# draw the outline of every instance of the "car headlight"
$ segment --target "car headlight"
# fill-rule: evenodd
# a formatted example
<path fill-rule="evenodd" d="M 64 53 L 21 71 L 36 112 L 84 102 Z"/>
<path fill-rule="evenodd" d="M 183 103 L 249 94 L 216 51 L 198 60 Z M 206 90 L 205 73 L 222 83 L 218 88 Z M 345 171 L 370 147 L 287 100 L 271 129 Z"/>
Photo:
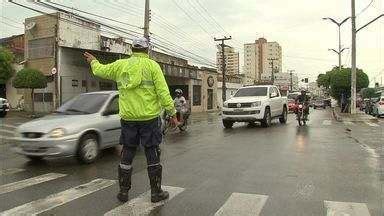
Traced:
<path fill-rule="evenodd" d="M 257 107 L 261 106 L 261 101 L 258 101 L 253 103 L 252 102 L 251 107 Z"/>
<path fill-rule="evenodd" d="M 223 107 L 228 108 L 228 102 L 224 102 Z"/>
<path fill-rule="evenodd" d="M 63 136 L 64 136 L 65 132 L 65 130 L 61 128 L 57 128 L 53 130 L 49 133 L 49 137 L 52 138 L 59 138 Z"/>

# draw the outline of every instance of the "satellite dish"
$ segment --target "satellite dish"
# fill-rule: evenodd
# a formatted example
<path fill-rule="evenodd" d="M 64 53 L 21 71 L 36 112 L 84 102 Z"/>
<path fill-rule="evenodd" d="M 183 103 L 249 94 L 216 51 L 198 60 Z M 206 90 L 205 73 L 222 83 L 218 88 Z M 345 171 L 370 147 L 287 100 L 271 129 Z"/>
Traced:
<path fill-rule="evenodd" d="M 30 30 L 34 28 L 36 25 L 36 23 L 35 22 L 31 22 L 29 23 L 25 26 L 26 30 Z"/>

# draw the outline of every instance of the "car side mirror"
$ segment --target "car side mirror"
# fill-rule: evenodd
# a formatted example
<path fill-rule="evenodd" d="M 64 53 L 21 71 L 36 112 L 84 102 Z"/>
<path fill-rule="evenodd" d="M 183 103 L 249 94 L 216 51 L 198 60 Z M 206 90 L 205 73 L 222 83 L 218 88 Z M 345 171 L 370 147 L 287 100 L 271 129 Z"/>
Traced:
<path fill-rule="evenodd" d="M 270 98 L 272 98 L 277 97 L 277 93 L 273 92 L 270 94 Z"/>

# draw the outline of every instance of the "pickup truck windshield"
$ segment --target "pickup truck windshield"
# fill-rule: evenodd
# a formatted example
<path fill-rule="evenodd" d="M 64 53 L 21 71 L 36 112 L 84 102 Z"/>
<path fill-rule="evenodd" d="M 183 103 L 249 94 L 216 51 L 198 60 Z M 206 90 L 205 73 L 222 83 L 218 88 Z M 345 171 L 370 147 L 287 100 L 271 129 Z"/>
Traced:
<path fill-rule="evenodd" d="M 236 97 L 240 97 L 257 96 L 267 96 L 267 87 L 256 87 L 252 88 L 247 88 L 239 89 L 235 95 L 233 96 Z"/>

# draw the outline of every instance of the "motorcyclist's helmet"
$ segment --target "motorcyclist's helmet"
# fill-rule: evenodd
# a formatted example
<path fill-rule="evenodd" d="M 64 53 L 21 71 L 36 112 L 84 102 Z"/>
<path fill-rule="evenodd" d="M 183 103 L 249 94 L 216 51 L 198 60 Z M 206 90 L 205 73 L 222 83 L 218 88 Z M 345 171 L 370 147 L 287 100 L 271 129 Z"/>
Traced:
<path fill-rule="evenodd" d="M 301 93 L 302 95 L 306 94 L 306 89 L 301 89 Z"/>
<path fill-rule="evenodd" d="M 183 91 L 180 89 L 176 89 L 175 92 L 177 96 L 179 96 L 183 95 Z"/>

